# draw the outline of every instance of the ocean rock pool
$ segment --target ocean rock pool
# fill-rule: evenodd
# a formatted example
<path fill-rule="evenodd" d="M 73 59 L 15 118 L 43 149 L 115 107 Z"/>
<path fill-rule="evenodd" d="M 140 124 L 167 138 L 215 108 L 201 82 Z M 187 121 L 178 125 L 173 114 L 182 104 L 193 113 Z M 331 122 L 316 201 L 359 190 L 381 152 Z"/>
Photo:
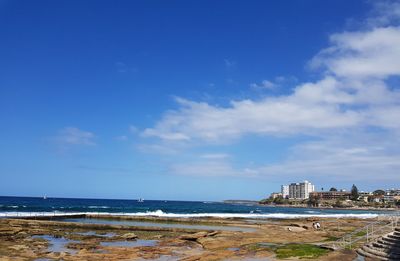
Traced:
<path fill-rule="evenodd" d="M 43 239 L 49 242 L 48 251 L 53 252 L 65 252 L 73 255 L 77 253 L 77 250 L 67 248 L 66 245 L 70 243 L 79 243 L 79 241 L 74 240 L 70 240 L 63 237 L 57 238 L 53 236 L 49 235 L 36 235 L 31 237 L 34 239 Z"/>
<path fill-rule="evenodd" d="M 150 222 L 141 221 L 123 220 L 115 220 L 91 218 L 66 218 L 61 221 L 69 222 L 73 222 L 89 224 L 96 224 L 117 225 L 132 226 L 147 227 L 151 227 L 174 228 L 190 229 L 207 230 L 217 230 L 228 231 L 249 232 L 253 232 L 257 230 L 254 228 L 235 226 L 228 226 L 206 225 L 185 224 L 177 223 Z"/>
<path fill-rule="evenodd" d="M 100 242 L 101 247 L 102 246 L 113 247 L 148 247 L 157 245 L 158 241 L 156 240 L 145 240 L 137 239 L 139 240 L 131 241 L 120 241 L 104 242 Z"/>

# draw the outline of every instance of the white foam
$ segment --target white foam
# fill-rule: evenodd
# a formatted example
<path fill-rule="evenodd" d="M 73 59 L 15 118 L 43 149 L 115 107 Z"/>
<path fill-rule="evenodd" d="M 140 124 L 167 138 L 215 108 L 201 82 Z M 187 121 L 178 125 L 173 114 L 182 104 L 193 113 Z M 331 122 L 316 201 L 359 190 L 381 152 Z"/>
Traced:
<path fill-rule="evenodd" d="M 158 211 L 139 213 L 126 213 L 123 215 L 136 216 L 156 216 L 160 217 L 185 218 L 207 217 L 228 218 L 275 218 L 284 219 L 293 218 L 291 219 L 298 218 L 321 217 L 338 218 L 374 218 L 378 216 L 378 214 L 356 214 L 352 213 L 346 214 L 297 214 L 275 213 L 264 214 L 256 213 L 248 213 L 250 214 L 242 213 L 196 213 L 186 214 L 166 213 L 160 210 L 156 210 Z"/>
<path fill-rule="evenodd" d="M 245 218 L 266 219 L 270 218 L 283 219 L 308 218 L 312 217 L 327 218 L 361 218 L 359 219 L 375 218 L 381 215 L 386 215 L 384 214 L 374 214 L 370 213 L 362 214 L 358 213 L 338 214 L 298 214 L 276 213 L 260 214 L 262 213 L 194 213 L 188 214 L 166 213 L 161 210 L 154 211 L 131 213 L 118 213 L 96 212 L 25 212 L 0 212 L 0 217 L 41 217 L 64 216 L 69 216 L 91 214 L 91 215 L 132 216 L 154 216 L 159 217 L 182 218 L 198 218 L 205 217 L 228 218 Z"/>
<path fill-rule="evenodd" d="M 0 212 L 0 217 L 43 217 L 62 216 L 68 216 L 81 215 L 86 213 L 76 213 L 66 212 L 68 213 L 60 212 Z"/>
<path fill-rule="evenodd" d="M 87 207 L 91 209 L 98 208 L 103 208 L 101 209 L 111 208 L 108 206 L 89 206 Z"/>

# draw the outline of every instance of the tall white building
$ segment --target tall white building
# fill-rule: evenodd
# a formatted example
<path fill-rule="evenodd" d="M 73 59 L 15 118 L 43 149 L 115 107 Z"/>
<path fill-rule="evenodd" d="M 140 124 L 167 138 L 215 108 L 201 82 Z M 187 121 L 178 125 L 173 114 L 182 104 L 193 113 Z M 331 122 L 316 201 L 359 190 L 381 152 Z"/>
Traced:
<path fill-rule="evenodd" d="M 282 185 L 281 188 L 282 197 L 285 198 L 289 198 L 289 185 Z"/>
<path fill-rule="evenodd" d="M 314 191 L 314 185 L 307 181 L 305 181 L 301 183 L 292 183 L 289 185 L 288 186 L 288 197 L 291 199 L 308 199 L 309 197 L 309 193 Z M 285 185 L 283 185 L 282 188 L 283 191 Z"/>

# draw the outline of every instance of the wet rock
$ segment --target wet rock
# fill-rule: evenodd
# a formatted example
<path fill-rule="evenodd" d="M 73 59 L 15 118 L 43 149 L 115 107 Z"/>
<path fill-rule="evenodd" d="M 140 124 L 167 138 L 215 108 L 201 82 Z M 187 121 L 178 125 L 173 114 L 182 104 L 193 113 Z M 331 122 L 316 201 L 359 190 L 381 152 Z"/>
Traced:
<path fill-rule="evenodd" d="M 203 232 L 199 232 L 192 234 L 184 234 L 180 236 L 179 235 L 179 239 L 192 241 L 195 241 L 200 238 L 205 237 L 210 233 L 206 232 L 202 231 Z"/>
<path fill-rule="evenodd" d="M 209 233 L 208 232 L 207 236 L 211 236 L 211 237 L 216 235 L 220 233 L 218 231 L 214 231 Z"/>
<path fill-rule="evenodd" d="M 16 234 L 22 231 L 22 228 L 12 227 L 8 227 L 10 228 L 1 228 L 0 231 L 0 236 L 11 236 Z"/>
<path fill-rule="evenodd" d="M 220 238 L 206 237 L 202 237 L 204 238 L 199 238 L 195 241 L 200 244 L 201 244 L 204 249 L 216 249 L 232 247 L 237 247 L 238 245 L 238 240 L 236 240 L 233 238 Z"/>
<path fill-rule="evenodd" d="M 25 245 L 12 245 L 14 246 L 10 246 L 9 249 L 15 250 L 17 251 L 21 251 L 29 249 L 29 247 Z"/>
<path fill-rule="evenodd" d="M 138 238 L 138 236 L 136 234 L 132 233 L 126 233 L 127 234 L 123 234 L 121 237 L 126 240 L 134 240 Z"/>

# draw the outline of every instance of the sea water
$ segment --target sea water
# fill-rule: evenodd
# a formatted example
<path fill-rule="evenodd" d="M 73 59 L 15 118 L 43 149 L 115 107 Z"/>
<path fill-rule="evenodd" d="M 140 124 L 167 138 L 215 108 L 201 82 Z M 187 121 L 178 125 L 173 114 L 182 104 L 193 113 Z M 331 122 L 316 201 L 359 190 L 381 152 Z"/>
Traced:
<path fill-rule="evenodd" d="M 344 217 L 367 218 L 372 218 L 381 215 L 386 215 L 394 213 L 390 211 L 326 209 L 278 207 L 254 205 L 230 204 L 219 202 L 179 201 L 153 200 L 146 200 L 142 202 L 135 200 L 99 199 L 57 198 L 50 197 L 46 199 L 30 197 L 0 197 L 0 217 L 12 216 L 53 215 L 96 213 L 115 215 L 146 216 L 173 217 L 195 217 L 258 218 L 262 219 L 271 218 L 293 218 L 316 217 L 328 217 L 339 218 Z"/>

